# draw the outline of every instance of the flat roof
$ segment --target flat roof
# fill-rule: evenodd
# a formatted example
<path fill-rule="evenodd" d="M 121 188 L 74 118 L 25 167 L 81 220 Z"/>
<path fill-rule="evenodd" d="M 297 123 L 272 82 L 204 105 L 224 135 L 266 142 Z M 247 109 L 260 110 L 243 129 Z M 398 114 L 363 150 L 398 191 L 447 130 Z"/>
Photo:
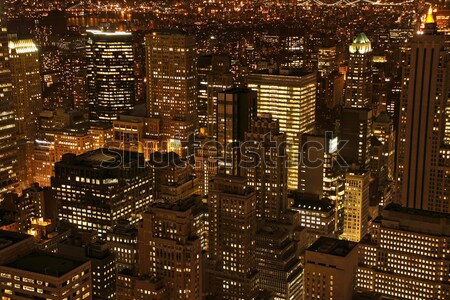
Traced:
<path fill-rule="evenodd" d="M 340 257 L 346 257 L 355 247 L 359 243 L 343 240 L 326 237 L 321 237 L 306 250 L 308 251 L 317 252 Z"/>
<path fill-rule="evenodd" d="M 127 163 L 136 162 L 140 160 L 139 156 L 144 156 L 141 153 L 123 150 L 111 150 L 104 148 L 98 148 L 100 149 L 93 150 L 77 156 L 74 154 L 65 154 L 60 162 L 57 162 L 56 165 L 60 164 L 76 166 L 77 165 L 88 167 L 109 167 L 126 166 Z"/>
<path fill-rule="evenodd" d="M 332 211 L 335 207 L 335 205 L 330 200 L 326 198 L 318 199 L 313 199 L 305 197 L 298 196 L 294 196 L 294 205 L 290 208 L 295 210 L 299 209 L 302 209 L 318 211 L 323 211 L 327 212 Z"/>
<path fill-rule="evenodd" d="M 16 232 L 15 232 L 0 230 L 0 251 L 12 245 L 31 238 L 34 239 L 31 235 L 23 234 Z"/>
<path fill-rule="evenodd" d="M 93 34 L 96 35 L 114 36 L 121 36 L 125 35 L 128 36 L 133 34 L 131 32 L 115 31 L 104 31 L 98 30 L 90 29 L 85 31 Z"/>
<path fill-rule="evenodd" d="M 6 266 L 17 269 L 50 276 L 56 277 L 60 277 L 69 272 L 75 269 L 89 261 L 87 260 L 80 260 L 70 259 L 53 253 L 36 251 L 16 260 Z"/>

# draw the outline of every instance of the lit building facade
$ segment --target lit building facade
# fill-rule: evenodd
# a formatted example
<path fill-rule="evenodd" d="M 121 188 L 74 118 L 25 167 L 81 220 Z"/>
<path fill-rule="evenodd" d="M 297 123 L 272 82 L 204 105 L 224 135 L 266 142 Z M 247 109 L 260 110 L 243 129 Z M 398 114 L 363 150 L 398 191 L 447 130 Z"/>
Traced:
<path fill-rule="evenodd" d="M 323 47 L 319 48 L 318 53 L 317 59 L 318 61 L 318 71 L 321 77 L 325 78 L 326 77 L 331 74 L 334 70 L 337 70 L 337 50 L 335 46 L 333 47 Z"/>
<path fill-rule="evenodd" d="M 280 220 L 282 213 L 286 211 L 288 205 L 287 196 L 287 171 L 286 167 L 287 163 L 286 152 L 286 137 L 284 133 L 280 133 L 279 123 L 268 116 L 264 117 L 254 118 L 251 122 L 250 130 L 245 133 L 245 142 L 242 148 L 245 158 L 243 164 L 249 187 L 253 188 L 256 192 L 257 196 L 257 217 L 266 220 Z"/>
<path fill-rule="evenodd" d="M 448 102 L 449 57 L 445 45 L 445 36 L 438 32 L 431 7 L 424 27 L 411 41 L 411 47 L 406 64 L 403 70 L 403 78 L 397 146 L 397 167 L 398 199 L 405 207 L 450 213 L 450 157 L 448 148 L 445 144 L 446 109 Z"/>
<path fill-rule="evenodd" d="M 152 201 L 153 197 L 153 180 L 152 169 L 144 163 L 143 155 L 138 153 L 125 151 L 121 152 L 104 149 L 98 149 L 78 156 L 71 154 L 64 155 L 61 161 L 55 164 L 55 177 L 52 177 L 52 187 L 55 199 L 58 203 L 59 209 L 59 219 L 72 224 L 80 229 L 96 231 L 102 237 L 106 238 L 106 232 L 111 230 L 120 218 L 125 218 L 134 223 L 141 219 L 141 215 Z"/>
<path fill-rule="evenodd" d="M 258 291 L 258 274 L 256 268 L 255 250 L 256 244 L 256 194 L 252 189 L 248 188 L 246 178 L 220 174 L 210 182 L 208 201 L 208 210 L 210 219 L 209 226 L 209 255 L 213 263 L 211 268 L 208 272 L 208 291 L 218 299 L 253 299 Z"/>
<path fill-rule="evenodd" d="M 369 195 L 370 175 L 370 171 L 357 171 L 349 170 L 346 175 L 345 182 L 344 218 L 344 225 L 343 234 L 340 236 L 344 239 L 356 242 L 359 242 L 368 231 L 369 207 Z"/>
<path fill-rule="evenodd" d="M 312 73 L 301 73 L 289 72 L 285 73 L 281 72 L 280 74 L 250 74 L 247 81 L 249 87 L 257 92 L 257 106 L 258 114 L 271 114 L 272 118 L 278 120 L 280 125 L 280 131 L 285 133 L 287 145 L 286 149 L 288 160 L 288 189 L 292 190 L 296 190 L 298 185 L 298 176 L 299 134 L 308 133 L 314 129 L 315 119 L 316 95 L 316 74 Z"/>
<path fill-rule="evenodd" d="M 42 108 L 42 94 L 40 74 L 39 53 L 36 44 L 31 40 L 21 40 L 13 39 L 8 42 L 9 54 L 9 60 L 13 82 L 13 88 L 12 92 L 15 103 L 16 114 L 17 136 L 18 139 L 35 139 L 37 128 L 37 119 Z"/>
<path fill-rule="evenodd" d="M 90 119 L 94 121 L 109 122 L 116 120 L 119 114 L 132 109 L 135 99 L 134 61 L 132 35 L 130 32 L 114 32 L 95 30 L 87 30 L 88 38 L 86 46 L 86 55 L 88 96 L 89 102 Z"/>
<path fill-rule="evenodd" d="M 3 5 L 1 5 L 0 14 L 0 72 L 0 111 L 3 113 L 0 121 L 0 192 L 0 202 L 6 193 L 13 192 L 18 188 L 17 171 L 17 154 L 16 131 L 15 114 L 12 96 L 12 82 L 11 71 L 8 67 L 8 57 L 9 55 L 7 30 L 5 16 L 3 9 Z"/>
<path fill-rule="evenodd" d="M 450 295 L 449 273 L 450 233 L 449 215 L 421 210 L 401 207 L 397 204 L 389 204 L 383 211 L 381 216 L 372 223 L 371 235 L 360 242 L 360 253 L 356 281 L 356 287 L 358 291 L 376 293 L 382 296 L 400 299 L 448 299 Z"/>
<path fill-rule="evenodd" d="M 347 80 L 345 94 L 345 106 L 351 108 L 371 108 L 372 88 L 372 69 L 371 65 L 372 59 L 372 46 L 370 41 L 364 33 L 360 33 L 349 47 L 349 51 L 350 55 L 348 63 L 348 72 L 346 78 Z"/>
<path fill-rule="evenodd" d="M 317 299 L 323 299 L 327 300 L 338 299 L 352 299 L 354 288 L 354 276 L 358 261 L 358 244 L 354 242 L 346 241 L 324 237 L 321 237 L 312 245 L 307 249 L 305 255 L 304 278 L 304 300 Z"/>
<path fill-rule="evenodd" d="M 75 295 L 74 299 L 93 299 L 92 291 L 91 278 L 92 271 L 90 262 L 85 260 L 79 260 L 45 252 L 34 252 L 19 258 L 8 264 L 0 266 L 0 298 L 7 300 L 23 298 L 35 299 L 40 298 L 58 300 L 68 298 L 68 295 Z"/>
<path fill-rule="evenodd" d="M 146 274 L 151 277 L 159 278 L 163 278 L 169 295 L 167 299 L 183 299 L 192 300 L 201 299 L 202 287 L 202 250 L 200 237 L 197 234 L 194 220 L 198 203 L 194 197 L 173 203 L 154 203 L 145 214 L 143 220 L 138 229 L 139 274 Z"/>
<path fill-rule="evenodd" d="M 162 123 L 161 127 L 160 138 L 166 141 L 174 141 L 168 150 L 178 151 L 182 148 L 181 153 L 186 153 L 192 143 L 187 141 L 189 136 L 194 134 L 197 126 L 197 117 L 196 102 L 197 98 L 196 59 L 195 38 L 179 31 L 161 31 L 150 34 L 145 37 L 146 59 L 147 69 L 147 113 L 149 117 L 160 119 Z"/>

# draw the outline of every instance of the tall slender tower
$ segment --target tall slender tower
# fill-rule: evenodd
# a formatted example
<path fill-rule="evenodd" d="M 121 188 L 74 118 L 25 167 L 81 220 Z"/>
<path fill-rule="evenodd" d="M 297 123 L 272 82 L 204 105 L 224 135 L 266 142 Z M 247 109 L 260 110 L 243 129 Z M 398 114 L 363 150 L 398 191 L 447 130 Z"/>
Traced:
<path fill-rule="evenodd" d="M 145 38 L 147 73 L 147 113 L 149 117 L 160 119 L 161 123 L 160 139 L 165 140 L 172 140 L 171 144 L 175 144 L 174 140 L 183 143 L 186 139 L 196 131 L 197 121 L 196 101 L 197 95 L 195 38 L 180 31 L 160 31 L 147 35 Z"/>
<path fill-rule="evenodd" d="M 371 66 L 372 50 L 371 42 L 364 33 L 360 33 L 349 47 L 350 56 L 349 61 L 349 69 L 347 75 L 347 83 L 345 95 L 345 106 L 353 108 L 368 108 L 371 106 L 372 72 Z"/>
<path fill-rule="evenodd" d="M 397 175 L 401 202 L 405 207 L 450 213 L 450 162 L 449 158 L 450 150 L 444 143 L 445 131 L 445 111 L 448 99 L 449 56 L 445 48 L 445 36 L 438 32 L 431 7 L 423 27 L 411 42 L 411 48 L 406 65 L 403 71 L 403 78 L 399 124 L 397 159 Z"/>
<path fill-rule="evenodd" d="M 88 39 L 86 47 L 87 63 L 87 75 L 89 106 L 91 120 L 105 122 L 111 122 L 117 119 L 119 114 L 132 109 L 135 99 L 134 57 L 133 52 L 132 34 L 128 32 L 91 30 L 88 30 Z"/>
<path fill-rule="evenodd" d="M 0 116 L 1 114 L 0 123 L 0 202 L 6 193 L 13 191 L 17 188 L 18 185 L 16 172 L 17 156 L 16 129 L 14 105 L 12 99 L 12 81 L 11 72 L 9 68 L 8 41 L 6 23 L 4 12 L 3 1 L 0 1 Z"/>
<path fill-rule="evenodd" d="M 37 119 L 42 108 L 42 95 L 40 75 L 39 55 L 38 50 L 34 42 L 30 39 L 24 40 L 13 39 L 8 42 L 10 64 L 13 82 L 13 98 L 16 105 L 17 139 L 25 138 L 34 139 L 37 131 Z"/>

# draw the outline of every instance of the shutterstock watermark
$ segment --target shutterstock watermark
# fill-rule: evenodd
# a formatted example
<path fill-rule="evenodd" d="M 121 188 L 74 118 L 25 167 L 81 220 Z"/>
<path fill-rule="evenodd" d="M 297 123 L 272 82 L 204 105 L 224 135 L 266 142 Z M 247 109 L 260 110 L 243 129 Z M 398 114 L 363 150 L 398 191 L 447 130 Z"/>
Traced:
<path fill-rule="evenodd" d="M 329 168 L 339 167 L 344 168 L 350 167 L 340 153 L 346 146 L 349 141 L 337 139 L 332 132 L 326 132 L 323 137 L 307 139 L 303 142 L 280 140 L 278 135 L 274 136 L 270 132 L 257 139 L 248 139 L 243 142 L 233 141 L 235 142 L 222 143 L 214 139 L 198 139 L 193 135 L 182 141 L 176 142 L 177 147 L 170 149 L 169 144 L 165 144 L 165 147 L 160 147 L 154 142 L 115 142 L 107 144 L 102 150 L 105 157 L 100 166 L 106 168 L 129 168 L 135 165 L 136 161 L 139 168 L 151 167 L 157 169 L 161 169 L 170 167 L 177 168 L 201 168 L 194 162 L 208 160 L 222 167 L 232 166 L 244 169 L 252 169 L 261 167 L 268 168 L 276 168 L 281 167 L 286 168 L 301 167 L 309 169 L 322 168 L 326 163 Z"/>

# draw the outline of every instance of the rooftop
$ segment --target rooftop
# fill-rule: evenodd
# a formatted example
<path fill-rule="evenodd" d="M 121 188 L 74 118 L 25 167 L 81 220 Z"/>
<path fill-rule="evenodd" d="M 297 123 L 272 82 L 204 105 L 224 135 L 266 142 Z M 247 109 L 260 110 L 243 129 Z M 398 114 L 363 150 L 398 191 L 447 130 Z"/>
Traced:
<path fill-rule="evenodd" d="M 294 203 L 292 207 L 291 208 L 295 210 L 298 209 L 303 209 L 319 211 L 324 211 L 328 212 L 333 210 L 335 206 L 330 200 L 326 198 L 320 199 L 314 199 L 303 197 L 302 197 L 295 195 L 294 198 Z"/>
<path fill-rule="evenodd" d="M 139 156 L 143 156 L 142 154 L 135 152 L 128 151 L 124 150 L 118 150 L 114 151 L 104 148 L 100 148 L 77 156 L 74 154 L 67 154 L 63 155 L 62 161 L 56 164 L 78 165 L 95 168 L 95 167 L 110 168 L 121 166 L 128 166 L 129 163 L 142 161 L 144 164 L 144 158 L 139 158 Z"/>
<path fill-rule="evenodd" d="M 48 252 L 38 252 L 36 251 L 16 260 L 6 266 L 13 268 L 31 272 L 56 277 L 60 277 L 65 274 L 77 268 L 87 262 L 87 260 L 77 260 L 71 259 L 58 255 Z"/>
<path fill-rule="evenodd" d="M 30 238 L 34 239 L 32 236 L 15 232 L 0 230 L 0 251 L 14 244 L 18 243 L 22 241 Z"/>
<path fill-rule="evenodd" d="M 316 242 L 307 249 L 307 251 L 317 252 L 335 256 L 346 257 L 355 247 L 358 243 L 353 242 L 344 240 L 335 239 L 327 237 L 320 237 Z"/>

